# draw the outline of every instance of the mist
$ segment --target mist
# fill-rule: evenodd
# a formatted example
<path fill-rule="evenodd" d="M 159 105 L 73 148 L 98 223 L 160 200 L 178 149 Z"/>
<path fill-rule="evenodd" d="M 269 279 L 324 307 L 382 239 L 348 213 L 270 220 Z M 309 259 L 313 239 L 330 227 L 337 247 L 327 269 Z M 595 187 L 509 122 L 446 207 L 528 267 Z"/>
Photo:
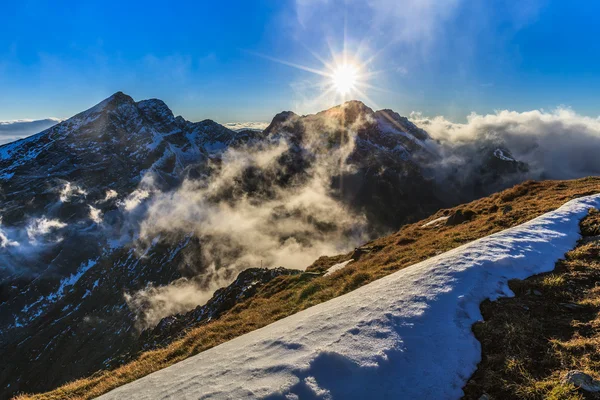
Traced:
<path fill-rule="evenodd" d="M 151 327 L 167 315 L 189 310 L 209 299 L 215 290 L 232 282 L 240 271 L 254 267 L 304 269 L 321 256 L 347 252 L 368 239 L 366 218 L 336 199 L 331 187 L 331 176 L 352 168 L 345 163 L 354 146 L 353 126 L 349 127 L 349 139 L 323 151 L 323 134 L 341 128 L 333 117 L 325 128 L 318 129 L 309 121 L 303 124 L 303 136 L 302 149 L 288 140 L 291 136 L 278 133 L 266 141 L 237 148 L 231 148 L 210 163 L 208 177 L 197 179 L 187 179 L 174 191 L 156 192 L 146 202 L 147 210 L 139 228 L 139 245 L 145 247 L 160 235 L 160 241 L 176 243 L 186 236 L 195 236 L 201 244 L 201 253 L 196 260 L 185 262 L 185 269 L 192 263 L 198 274 L 194 278 L 179 280 L 162 287 L 151 286 L 136 293 L 126 295 L 127 304 L 137 314 L 139 327 Z M 301 173 L 293 172 L 296 158 L 302 156 L 309 160 L 309 166 Z"/>

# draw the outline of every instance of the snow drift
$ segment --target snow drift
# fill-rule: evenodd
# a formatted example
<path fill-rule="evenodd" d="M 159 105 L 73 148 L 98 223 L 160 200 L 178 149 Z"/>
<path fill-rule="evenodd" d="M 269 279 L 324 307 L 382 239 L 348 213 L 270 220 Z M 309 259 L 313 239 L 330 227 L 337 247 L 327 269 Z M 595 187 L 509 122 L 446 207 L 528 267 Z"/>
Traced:
<path fill-rule="evenodd" d="M 552 270 L 556 261 L 575 245 L 579 235 L 578 223 L 591 207 L 600 207 L 600 194 L 570 201 L 560 208 L 521 225 L 470 243 L 395 273 L 345 295 L 311 308 L 228 342 L 105 394 L 101 399 L 268 398 L 273 399 L 386 398 L 453 399 L 462 397 L 462 388 L 480 360 L 480 346 L 471 331 L 472 324 L 482 318 L 478 305 L 485 299 L 512 295 L 507 283 L 511 279 L 523 279 L 535 274 Z"/>

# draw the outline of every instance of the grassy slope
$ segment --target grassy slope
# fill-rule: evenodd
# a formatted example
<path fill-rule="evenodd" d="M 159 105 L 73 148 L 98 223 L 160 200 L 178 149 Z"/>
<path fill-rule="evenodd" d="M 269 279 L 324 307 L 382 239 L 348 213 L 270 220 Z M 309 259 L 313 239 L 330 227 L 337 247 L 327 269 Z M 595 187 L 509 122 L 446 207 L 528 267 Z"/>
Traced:
<path fill-rule="evenodd" d="M 101 371 L 92 376 L 69 383 L 53 391 L 35 395 L 20 396 L 20 400 L 31 399 L 89 399 L 224 342 L 312 306 L 348 292 L 372 281 L 440 253 L 448 251 L 465 243 L 522 223 L 554 209 L 573 198 L 600 192 L 600 178 L 586 178 L 572 181 L 562 181 L 526 182 L 500 193 L 448 210 L 441 210 L 426 220 L 406 226 L 396 233 L 367 243 L 374 250 L 365 254 L 345 268 L 327 277 L 312 273 L 277 278 L 264 287 L 257 295 L 232 309 L 218 320 L 189 331 L 184 338 L 162 349 L 147 352 L 134 361 L 110 371 Z M 452 214 L 457 210 L 474 212 L 471 220 L 455 226 L 435 225 L 422 228 L 423 223 Z M 323 271 L 332 265 L 350 258 L 350 254 L 333 257 L 322 257 L 308 268 L 309 273 Z"/>
<path fill-rule="evenodd" d="M 583 399 L 586 394 L 578 391 L 573 386 L 562 383 L 562 378 L 568 370 L 580 370 L 597 377 L 600 370 L 600 236 L 600 212 L 594 211 L 579 224 L 584 238 L 575 249 L 566 254 L 565 259 L 558 262 L 554 271 L 524 280 L 511 282 L 511 287 L 515 293 L 515 298 L 503 298 L 496 302 L 485 301 L 481 306 L 484 321 L 476 324 L 473 329 L 477 338 L 482 344 L 482 363 L 465 388 L 467 399 L 479 399 L 482 393 L 487 393 L 490 399 L 539 399 L 568 400 Z M 587 394 L 587 398 L 600 398 L 598 394 Z"/>

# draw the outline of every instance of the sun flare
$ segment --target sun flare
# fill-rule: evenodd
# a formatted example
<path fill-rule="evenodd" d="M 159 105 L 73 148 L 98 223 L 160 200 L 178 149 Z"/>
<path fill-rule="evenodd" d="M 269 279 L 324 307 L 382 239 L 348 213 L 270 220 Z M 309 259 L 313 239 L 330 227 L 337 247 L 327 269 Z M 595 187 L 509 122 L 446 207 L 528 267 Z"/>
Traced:
<path fill-rule="evenodd" d="M 374 104 L 367 94 L 368 90 L 385 90 L 374 86 L 371 82 L 381 71 L 373 70 L 373 63 L 375 56 L 367 57 L 363 54 L 345 51 L 337 53 L 330 49 L 332 58 L 322 57 L 314 52 L 310 52 L 323 66 L 310 66 L 274 58 L 266 55 L 258 54 L 257 55 L 278 63 L 285 65 L 320 76 L 321 80 L 299 85 L 311 91 L 310 95 L 314 96 L 309 102 L 316 104 L 326 103 L 329 105 L 338 104 L 352 99 L 364 101 Z"/>
<path fill-rule="evenodd" d="M 355 89 L 357 83 L 358 77 L 358 69 L 354 66 L 350 64 L 342 64 L 335 69 L 332 74 L 332 81 L 333 85 L 338 93 L 342 95 L 345 95 L 354 89 Z"/>

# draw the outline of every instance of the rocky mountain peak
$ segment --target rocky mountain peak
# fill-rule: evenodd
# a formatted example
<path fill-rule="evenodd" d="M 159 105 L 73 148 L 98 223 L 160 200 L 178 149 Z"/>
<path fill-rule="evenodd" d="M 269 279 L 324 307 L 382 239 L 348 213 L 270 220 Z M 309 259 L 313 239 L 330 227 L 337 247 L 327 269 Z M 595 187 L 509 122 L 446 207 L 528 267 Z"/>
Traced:
<path fill-rule="evenodd" d="M 316 114 L 318 116 L 332 119 L 337 121 L 344 126 L 349 126 L 355 123 L 361 118 L 365 120 L 370 119 L 374 114 L 373 110 L 362 102 L 357 100 L 351 100 L 342 104 Z"/>
<path fill-rule="evenodd" d="M 93 112 L 95 113 L 107 111 L 111 111 L 121 106 L 126 105 L 135 105 L 135 102 L 132 97 L 120 91 L 118 91 L 112 95 L 102 101 L 90 109 L 86 111 L 88 113 Z"/>

